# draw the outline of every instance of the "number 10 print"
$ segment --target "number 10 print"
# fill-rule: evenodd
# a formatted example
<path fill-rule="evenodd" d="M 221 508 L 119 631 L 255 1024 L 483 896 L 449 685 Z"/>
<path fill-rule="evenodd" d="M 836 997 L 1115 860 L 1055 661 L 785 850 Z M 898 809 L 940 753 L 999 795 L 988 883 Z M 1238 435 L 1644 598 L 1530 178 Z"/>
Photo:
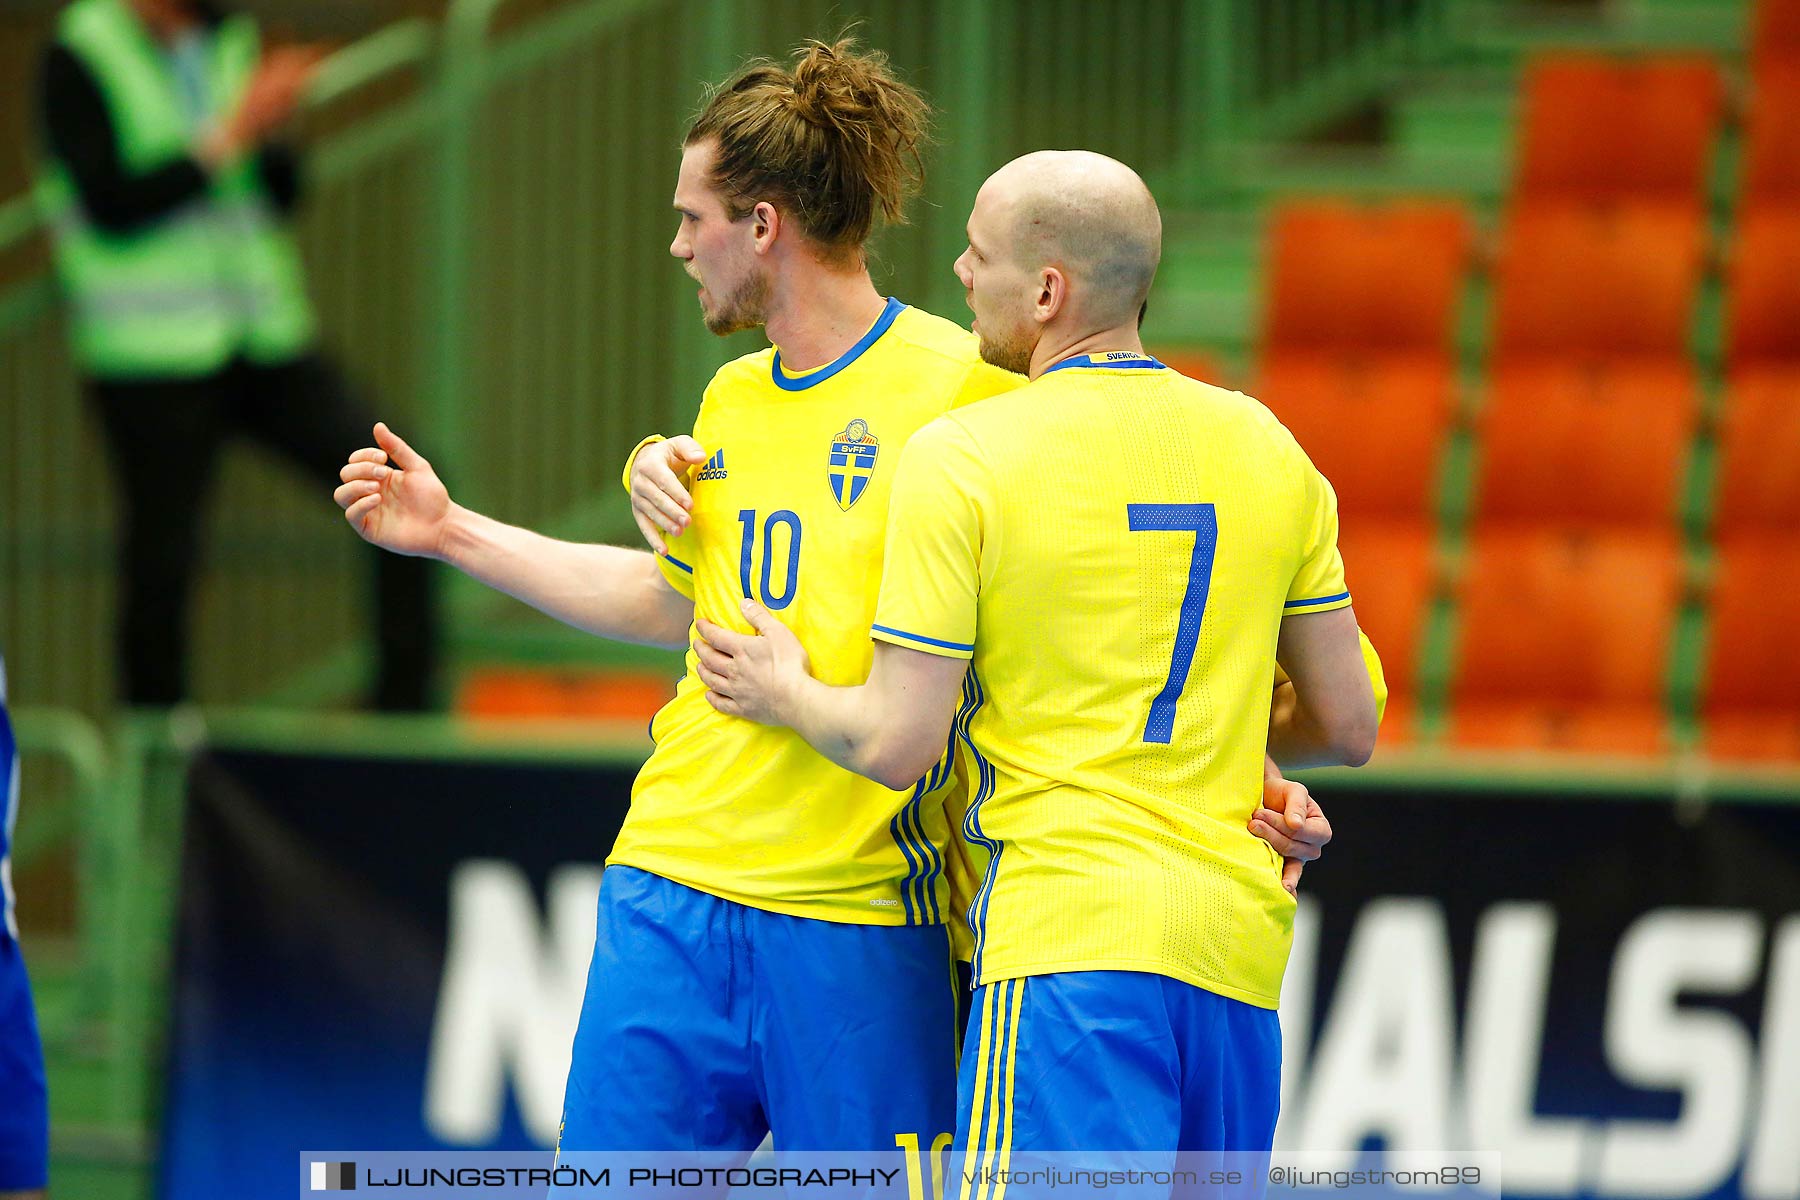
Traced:
<path fill-rule="evenodd" d="M 762 528 L 763 560 L 760 576 L 760 601 L 770 611 L 783 610 L 793 599 L 797 590 L 802 531 L 799 516 L 790 510 L 779 510 L 768 517 Z M 740 555 L 740 582 L 744 597 L 753 599 L 758 598 L 758 593 L 752 589 L 752 568 L 756 537 L 757 511 L 747 509 L 739 511 L 739 519 L 743 527 Z M 782 590 L 778 595 L 771 591 L 775 531 L 780 525 L 788 528 L 788 538 L 786 576 Z"/>

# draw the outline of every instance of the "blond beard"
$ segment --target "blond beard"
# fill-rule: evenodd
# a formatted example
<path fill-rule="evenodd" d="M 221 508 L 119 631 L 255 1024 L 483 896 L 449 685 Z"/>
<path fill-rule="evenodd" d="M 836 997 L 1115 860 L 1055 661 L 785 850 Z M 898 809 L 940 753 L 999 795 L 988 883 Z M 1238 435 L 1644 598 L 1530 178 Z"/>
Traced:
<path fill-rule="evenodd" d="M 768 297 L 770 290 L 767 277 L 756 273 L 741 283 L 723 303 L 717 311 L 704 317 L 706 328 L 715 335 L 722 336 L 760 327 L 765 323 Z"/>
<path fill-rule="evenodd" d="M 1016 374 L 1028 375 L 1035 343 L 1022 334 L 1006 340 L 990 339 L 985 332 L 980 334 L 979 353 L 985 362 Z"/>

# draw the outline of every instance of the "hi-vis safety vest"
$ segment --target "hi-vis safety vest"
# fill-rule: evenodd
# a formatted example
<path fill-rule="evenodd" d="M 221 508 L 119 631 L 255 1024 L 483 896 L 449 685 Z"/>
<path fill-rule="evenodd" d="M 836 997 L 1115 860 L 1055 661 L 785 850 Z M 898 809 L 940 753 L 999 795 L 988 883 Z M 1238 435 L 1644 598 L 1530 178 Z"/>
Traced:
<path fill-rule="evenodd" d="M 77 361 L 88 373 L 105 377 L 181 377 L 208 374 L 238 355 L 258 363 L 291 360 L 312 345 L 316 329 L 297 248 L 266 194 L 253 159 L 245 158 L 216 172 L 204 194 L 158 220 L 124 234 L 101 229 L 86 217 L 67 167 L 52 160 L 44 164 L 37 195 L 52 226 L 57 269 L 71 304 L 71 329 Z M 91 71 L 105 99 L 123 164 L 131 172 L 151 170 L 189 152 L 192 134 L 172 65 L 124 0 L 75 0 L 60 17 L 58 40 Z M 234 111 L 259 61 L 259 37 L 250 18 L 233 15 L 207 34 L 209 105 L 216 116 Z"/>

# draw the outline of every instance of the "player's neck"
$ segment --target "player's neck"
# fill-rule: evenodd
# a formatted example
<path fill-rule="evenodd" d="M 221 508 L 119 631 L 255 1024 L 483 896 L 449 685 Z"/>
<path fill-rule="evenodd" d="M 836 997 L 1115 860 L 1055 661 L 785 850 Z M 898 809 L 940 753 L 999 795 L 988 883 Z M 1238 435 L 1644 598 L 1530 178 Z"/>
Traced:
<path fill-rule="evenodd" d="M 803 373 L 831 363 L 854 346 L 879 318 L 886 304 L 864 268 L 849 272 L 822 269 L 790 273 L 772 298 L 764 332 L 780 352 L 784 371 Z"/>
<path fill-rule="evenodd" d="M 1135 322 L 1129 325 L 1071 336 L 1047 330 L 1033 352 L 1028 377 L 1034 380 L 1059 362 L 1080 356 L 1116 352 L 1145 353 Z"/>

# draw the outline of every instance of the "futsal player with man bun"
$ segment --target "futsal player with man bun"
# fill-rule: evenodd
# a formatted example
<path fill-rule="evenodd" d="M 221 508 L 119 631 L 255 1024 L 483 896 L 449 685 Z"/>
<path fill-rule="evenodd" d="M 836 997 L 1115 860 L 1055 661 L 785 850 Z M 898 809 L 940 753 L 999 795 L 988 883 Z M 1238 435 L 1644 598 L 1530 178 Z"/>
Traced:
<path fill-rule="evenodd" d="M 664 554 L 557 542 L 454 506 L 428 463 L 383 425 L 377 446 L 353 454 L 337 499 L 364 538 L 401 553 L 430 554 L 565 621 L 603 636 L 675 647 L 686 645 L 695 612 L 729 621 L 746 589 L 784 613 L 844 683 L 865 672 L 893 464 L 907 437 L 950 408 L 1020 382 L 980 361 L 968 332 L 875 290 L 863 247 L 880 220 L 897 220 L 918 182 L 929 109 L 880 56 L 842 42 L 808 44 L 791 64 L 753 62 L 713 91 L 686 138 L 674 198 L 679 224 L 670 250 L 697 284 L 702 319 L 715 334 L 762 327 L 775 347 L 725 365 L 706 388 L 695 431 L 714 452 L 695 482 L 695 520 Z M 631 808 L 604 873 L 595 946 L 565 1097 L 562 1150 L 752 1150 L 772 1127 L 780 1149 L 893 1150 L 897 1133 L 931 1138 L 953 1121 L 956 1052 L 944 865 L 946 765 L 896 791 L 841 770 L 789 733 L 723 717 L 711 708 L 691 670 L 651 728 L 656 746 L 634 785 Z"/>

